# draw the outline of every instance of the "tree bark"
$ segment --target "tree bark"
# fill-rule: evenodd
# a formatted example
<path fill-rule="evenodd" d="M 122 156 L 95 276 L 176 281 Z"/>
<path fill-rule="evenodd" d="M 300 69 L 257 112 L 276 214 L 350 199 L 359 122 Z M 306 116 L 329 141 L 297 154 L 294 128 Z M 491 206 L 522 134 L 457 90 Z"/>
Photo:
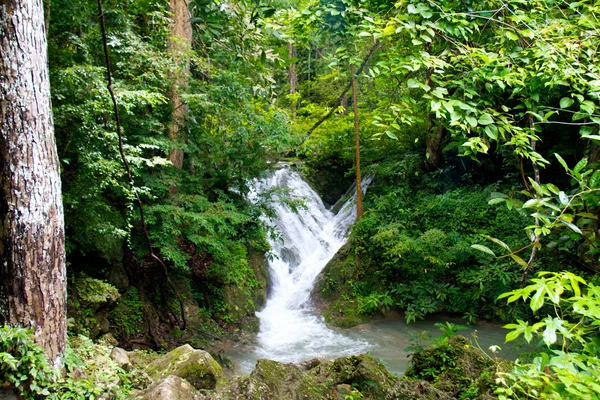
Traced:
<path fill-rule="evenodd" d="M 50 98 L 43 0 L 2 0 L 0 4 L 0 93 L 0 186 L 2 193 L 0 200 L 0 273 L 0 321 L 15 326 L 32 327 L 37 343 L 44 347 L 51 362 L 56 365 L 60 362 L 66 341 L 66 275 L 64 241 L 64 223 L 59 163 L 54 137 Z"/>
<path fill-rule="evenodd" d="M 357 102 L 357 88 L 355 70 L 352 66 L 352 86 L 353 108 L 354 116 L 355 138 L 355 150 L 356 154 L 355 158 L 356 166 L 356 221 L 361 221 L 363 214 L 362 189 L 361 187 L 360 148 L 359 125 Z"/>
<path fill-rule="evenodd" d="M 185 140 L 184 128 L 187 111 L 187 107 L 182 101 L 180 96 L 181 88 L 188 84 L 190 68 L 190 60 L 187 54 L 191 50 L 192 34 L 192 28 L 189 21 L 190 15 L 186 0 L 170 0 L 170 10 L 173 16 L 173 21 L 170 27 L 171 31 L 171 38 L 169 46 L 175 66 L 175 70 L 171 72 L 170 76 L 173 82 L 168 94 L 173 108 L 171 122 L 168 128 L 168 136 L 173 141 L 174 146 L 169 155 L 169 159 L 175 168 L 182 169 L 184 154 L 183 147 Z"/>

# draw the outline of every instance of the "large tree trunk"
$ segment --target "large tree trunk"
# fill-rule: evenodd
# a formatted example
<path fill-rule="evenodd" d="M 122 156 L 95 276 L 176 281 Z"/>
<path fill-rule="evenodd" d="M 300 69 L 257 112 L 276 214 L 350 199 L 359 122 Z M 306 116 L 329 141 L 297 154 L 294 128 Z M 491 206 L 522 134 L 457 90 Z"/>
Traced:
<path fill-rule="evenodd" d="M 170 0 L 170 10 L 173 15 L 173 22 L 170 27 L 171 31 L 170 50 L 176 66 L 171 75 L 173 82 L 169 95 L 173 109 L 171 121 L 168 130 L 168 136 L 174 143 L 174 147 L 169 155 L 169 159 L 176 168 L 181 169 L 183 165 L 184 152 L 182 147 L 185 142 L 185 136 L 183 131 L 187 112 L 187 106 L 181 101 L 180 94 L 181 87 L 188 85 L 190 66 L 190 62 L 188 54 L 191 48 L 192 36 L 192 28 L 189 21 L 190 15 L 186 0 Z"/>
<path fill-rule="evenodd" d="M 55 364 L 59 362 L 66 343 L 66 276 L 64 242 L 64 225 L 59 164 L 53 132 L 47 60 L 47 46 L 44 25 L 43 0 L 2 0 L 0 5 L 0 186 L 2 193 L 0 200 L 0 216 L 2 224 L 0 231 L 0 322 L 33 328 L 36 340 L 45 349 L 50 360 Z"/>

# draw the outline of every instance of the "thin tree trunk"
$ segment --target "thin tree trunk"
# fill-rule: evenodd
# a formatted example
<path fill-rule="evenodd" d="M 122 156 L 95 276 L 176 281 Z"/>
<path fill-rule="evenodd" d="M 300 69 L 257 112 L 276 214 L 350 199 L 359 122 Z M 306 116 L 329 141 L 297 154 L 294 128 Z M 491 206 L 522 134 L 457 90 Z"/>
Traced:
<path fill-rule="evenodd" d="M 171 122 L 168 128 L 168 136 L 173 141 L 174 146 L 169 155 L 169 159 L 175 168 L 182 169 L 184 156 L 183 146 L 185 142 L 184 126 L 187 113 L 187 107 L 182 101 L 180 96 L 181 88 L 188 84 L 190 68 L 190 60 L 187 54 L 191 50 L 192 34 L 192 28 L 189 21 L 190 15 L 186 0 L 170 0 L 170 10 L 173 15 L 173 22 L 170 27 L 172 36 L 169 45 L 176 69 L 169 74 L 173 82 L 168 94 L 173 108 Z"/>
<path fill-rule="evenodd" d="M 288 74 L 290 90 L 289 91 L 290 95 L 294 95 L 296 93 L 297 79 L 297 75 L 295 69 L 295 62 L 290 63 Z M 288 57 L 291 59 L 296 57 L 296 49 L 290 41 L 288 44 Z M 295 119 L 296 115 L 296 101 L 292 96 L 291 103 L 292 118 Z"/>
<path fill-rule="evenodd" d="M 340 103 L 344 110 L 344 115 L 348 115 L 349 114 L 348 105 L 348 99 L 347 97 L 343 97 Z"/>
<path fill-rule="evenodd" d="M 52 364 L 59 365 L 66 342 L 66 275 L 64 241 L 64 223 L 59 163 L 54 136 L 50 97 L 47 56 L 47 44 L 44 25 L 44 5 L 42 0 L 21 1 L 5 0 L 0 3 L 0 144 L 0 222 L 0 323 L 33 328 L 36 342 L 43 346 Z"/>
<path fill-rule="evenodd" d="M 523 287 L 526 281 L 529 272 L 535 260 L 538 250 L 539 243 L 541 238 L 539 234 L 534 234 L 532 251 L 530 257 L 528 261 L 521 280 L 520 287 Z M 534 181 L 539 185 L 541 181 L 540 178 L 540 171 L 538 166 L 534 160 L 532 163 L 534 174 Z M 535 125 L 534 120 L 531 114 L 528 117 L 529 126 L 533 135 L 535 132 Z M 536 143 L 535 139 L 531 139 L 530 143 L 532 151 L 536 151 Z M 540 220 L 536 216 L 535 221 L 535 226 L 538 227 L 540 226 Z"/>
<path fill-rule="evenodd" d="M 442 168 L 444 166 L 443 145 L 445 138 L 446 129 L 441 123 L 437 123 L 433 114 L 428 114 L 429 128 L 426 134 L 425 139 L 426 151 L 425 170 L 432 171 Z M 433 87 L 431 80 L 432 69 L 428 69 L 426 76 L 426 85 Z M 428 49 L 429 43 L 426 49 Z"/>
<path fill-rule="evenodd" d="M 310 81 L 311 77 L 311 56 L 312 50 L 309 46 L 308 57 L 308 73 L 307 80 Z"/>
<path fill-rule="evenodd" d="M 359 120 L 358 118 L 357 99 L 357 91 L 356 76 L 354 72 L 354 67 L 352 67 L 352 93 L 353 101 L 354 123 L 355 130 L 356 174 L 356 221 L 358 221 L 362 218 L 363 214 L 362 190 L 361 185 L 360 152 Z"/>

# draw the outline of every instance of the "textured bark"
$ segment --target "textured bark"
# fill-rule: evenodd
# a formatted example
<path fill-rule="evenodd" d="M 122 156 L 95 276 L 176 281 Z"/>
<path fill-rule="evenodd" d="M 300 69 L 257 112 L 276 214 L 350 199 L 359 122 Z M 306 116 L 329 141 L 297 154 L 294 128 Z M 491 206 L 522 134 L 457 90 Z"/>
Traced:
<path fill-rule="evenodd" d="M 50 360 L 55 364 L 59 362 L 66 343 L 66 277 L 64 245 L 64 222 L 58 159 L 53 131 L 48 73 L 43 0 L 1 0 L 0 5 L 0 155 L 0 220 L 2 224 L 0 231 L 0 321 L 15 326 L 32 327 L 37 342 L 45 348 Z"/>
<path fill-rule="evenodd" d="M 185 142 L 185 136 L 183 131 L 187 112 L 187 107 L 181 100 L 180 93 L 181 87 L 186 86 L 188 83 L 190 68 L 190 60 L 187 54 L 191 48 L 192 36 L 192 28 L 189 21 L 190 15 L 186 0 L 170 0 L 170 10 L 173 15 L 173 22 L 170 27 L 171 31 L 170 49 L 176 68 L 171 74 L 173 85 L 169 92 L 169 96 L 173 109 L 171 120 L 168 130 L 168 136 L 173 141 L 175 146 L 169 155 L 169 159 L 176 168 L 181 169 L 183 165 L 184 153 L 182 147 Z"/>

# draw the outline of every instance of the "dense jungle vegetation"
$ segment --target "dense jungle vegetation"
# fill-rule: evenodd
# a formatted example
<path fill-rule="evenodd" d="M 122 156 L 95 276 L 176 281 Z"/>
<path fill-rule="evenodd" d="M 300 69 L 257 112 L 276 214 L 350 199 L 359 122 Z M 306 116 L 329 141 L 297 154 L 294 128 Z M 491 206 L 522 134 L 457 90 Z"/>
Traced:
<path fill-rule="evenodd" d="M 359 137 L 362 176 L 373 178 L 364 200 L 364 215 L 352 228 L 350 239 L 321 275 L 314 293 L 327 302 L 326 319 L 333 325 L 350 326 L 391 310 L 402 310 L 408 323 L 435 313 L 457 314 L 470 323 L 486 320 L 508 323 L 508 341 L 521 337 L 546 346 L 540 355 L 499 375 L 494 388 L 501 398 L 599 398 L 600 367 L 599 209 L 600 205 L 600 67 L 596 65 L 600 43 L 600 2 L 544 0 L 409 0 L 261 1 L 189 0 L 189 19 L 174 21 L 177 1 L 148 0 L 104 1 L 104 13 L 114 89 L 131 181 L 123 164 L 114 112 L 107 80 L 99 13 L 95 1 L 51 0 L 46 10 L 51 95 L 65 211 L 70 334 L 98 339 L 110 333 L 125 348 L 169 349 L 185 342 L 206 349 L 213 340 L 232 337 L 239 341 L 258 329 L 254 312 L 265 303 L 268 279 L 264 263 L 270 232 L 260 221 L 261 214 L 270 216 L 271 195 L 250 202 L 251 181 L 266 175 L 279 160 L 291 161 L 332 207 L 355 181 L 357 133 Z M 172 29 L 176 24 L 187 25 L 191 35 L 177 36 Z M 2 334 L 5 342 L 29 340 L 13 332 Z M 353 101 L 350 85 L 353 75 L 358 87 Z M 1 357 L 3 373 L 13 364 Z"/>

